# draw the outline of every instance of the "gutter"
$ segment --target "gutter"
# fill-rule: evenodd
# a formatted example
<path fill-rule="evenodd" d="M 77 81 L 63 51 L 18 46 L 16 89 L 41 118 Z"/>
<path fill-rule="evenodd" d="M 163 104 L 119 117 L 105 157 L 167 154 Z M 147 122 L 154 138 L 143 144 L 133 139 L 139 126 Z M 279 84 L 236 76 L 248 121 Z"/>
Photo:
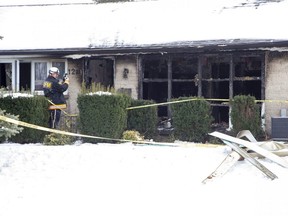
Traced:
<path fill-rule="evenodd" d="M 217 40 L 211 41 L 197 41 L 175 42 L 159 44 L 136 45 L 112 46 L 94 46 L 90 45 L 90 47 L 67 48 L 49 49 L 34 49 L 0 50 L 0 55 L 41 55 L 45 54 L 46 55 L 61 56 L 78 54 L 81 55 L 121 55 L 134 54 L 157 53 L 166 53 L 173 52 L 178 53 L 187 52 L 192 53 L 215 52 L 227 52 L 249 50 L 265 50 L 270 49 L 274 51 L 288 50 L 288 40 Z"/>

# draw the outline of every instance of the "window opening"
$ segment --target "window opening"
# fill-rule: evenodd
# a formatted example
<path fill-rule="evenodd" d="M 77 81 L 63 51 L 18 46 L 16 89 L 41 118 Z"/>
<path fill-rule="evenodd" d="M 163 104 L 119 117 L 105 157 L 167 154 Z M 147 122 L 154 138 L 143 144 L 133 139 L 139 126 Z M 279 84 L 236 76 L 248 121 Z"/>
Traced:
<path fill-rule="evenodd" d="M 177 82 L 173 81 L 172 84 L 172 98 L 184 97 L 195 96 L 197 95 L 198 91 L 198 87 L 196 83 L 189 81 L 191 82 Z"/>
<path fill-rule="evenodd" d="M 143 83 L 143 99 L 156 101 L 155 102 L 157 103 L 166 102 L 168 97 L 168 86 L 167 82 L 149 82 L 147 83 Z M 159 117 L 163 117 L 168 116 L 168 113 L 167 106 L 158 106 L 158 115 Z"/>
<path fill-rule="evenodd" d="M 105 87 L 113 87 L 114 85 L 114 61 L 110 59 L 92 59 L 87 62 L 86 67 L 87 74 L 86 75 L 86 86 L 88 87 L 93 83 L 100 83 Z"/>
<path fill-rule="evenodd" d="M 166 56 L 164 55 L 151 55 L 149 56 L 144 56 L 142 59 L 143 84 L 143 96 L 142 96 L 144 100 L 152 100 L 156 102 L 157 103 L 166 102 L 168 98 L 168 61 Z M 163 117 L 168 116 L 168 110 L 167 106 L 158 106 L 158 115 L 159 117 Z"/>
<path fill-rule="evenodd" d="M 172 98 L 184 97 L 195 96 L 198 94 L 198 58 L 192 56 L 188 56 L 182 55 L 180 56 L 172 57 Z"/>
<path fill-rule="evenodd" d="M 31 90 L 31 63 L 20 63 L 20 75 L 19 73 L 20 84 L 19 88 L 21 91 L 25 90 L 23 91 Z"/>
<path fill-rule="evenodd" d="M 194 79 L 195 77 L 198 73 L 197 68 L 198 70 L 198 58 L 188 57 L 184 57 L 173 57 L 172 60 L 172 79 Z"/>
<path fill-rule="evenodd" d="M 217 101 L 217 99 L 225 99 L 229 100 L 229 91 L 230 63 L 228 57 L 215 56 L 211 56 L 206 58 L 203 62 L 202 69 L 202 97 L 210 99 L 216 99 L 215 101 L 210 101 L 212 108 L 212 115 L 214 119 L 214 123 L 228 125 L 229 119 L 229 104 L 222 101 Z"/>
<path fill-rule="evenodd" d="M 168 77 L 168 75 L 167 70 L 168 72 L 167 60 L 161 56 L 156 56 L 153 58 L 144 59 L 143 61 L 144 69 L 143 67 L 144 78 L 162 78 L 167 79 Z"/>
<path fill-rule="evenodd" d="M 0 63 L 0 88 L 5 88 L 7 90 L 12 90 L 12 64 L 10 63 Z"/>
<path fill-rule="evenodd" d="M 235 58 L 235 70 L 234 68 L 235 73 L 233 85 L 233 96 L 240 95 L 249 95 L 253 96 L 260 101 L 261 97 L 261 85 L 262 81 L 261 76 L 261 69 L 262 61 L 260 57 L 244 57 L 246 56 L 242 57 Z"/>
<path fill-rule="evenodd" d="M 43 82 L 47 77 L 47 73 L 48 69 L 47 62 L 36 62 L 34 63 L 35 69 L 35 90 L 38 91 L 42 90 L 43 88 Z"/>

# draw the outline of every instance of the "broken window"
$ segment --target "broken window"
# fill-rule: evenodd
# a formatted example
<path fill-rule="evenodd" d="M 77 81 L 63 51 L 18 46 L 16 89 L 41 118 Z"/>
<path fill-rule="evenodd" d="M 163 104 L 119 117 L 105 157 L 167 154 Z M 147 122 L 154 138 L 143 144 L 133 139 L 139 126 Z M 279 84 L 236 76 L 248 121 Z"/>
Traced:
<path fill-rule="evenodd" d="M 159 78 L 160 79 L 167 79 L 164 81 L 167 81 L 168 76 L 168 72 L 167 59 L 161 56 L 156 56 L 153 58 L 148 58 L 143 61 L 143 68 L 144 78 L 153 79 Z"/>
<path fill-rule="evenodd" d="M 143 82 L 143 99 L 152 100 L 153 100 L 157 103 L 166 102 L 168 99 L 168 62 L 166 57 L 161 55 L 150 55 L 152 56 L 147 56 L 143 58 L 142 65 L 143 77 L 144 75 Z M 158 114 L 160 117 L 163 116 L 167 116 L 168 114 L 167 106 L 159 106 L 158 109 Z"/>
<path fill-rule="evenodd" d="M 198 93 L 198 58 L 191 56 L 187 56 L 181 55 L 183 56 L 179 56 L 173 57 L 171 58 L 172 66 L 172 98 L 175 98 L 187 96 L 196 96 Z"/>
<path fill-rule="evenodd" d="M 255 97 L 256 99 L 260 100 L 261 98 L 261 86 L 262 82 L 261 73 L 262 61 L 260 56 L 252 57 L 246 56 L 242 57 L 235 58 L 234 63 L 235 67 L 234 71 L 233 84 L 233 96 L 238 95 L 250 95 Z"/>
<path fill-rule="evenodd" d="M 214 55 L 216 56 L 205 57 L 202 66 L 202 96 L 211 100 L 210 102 L 212 106 L 212 113 L 215 123 L 222 123 L 224 122 L 229 123 L 229 104 L 220 100 L 224 99 L 229 100 L 229 90 L 230 64 L 229 60 L 230 60 L 229 56 L 224 56 Z"/>

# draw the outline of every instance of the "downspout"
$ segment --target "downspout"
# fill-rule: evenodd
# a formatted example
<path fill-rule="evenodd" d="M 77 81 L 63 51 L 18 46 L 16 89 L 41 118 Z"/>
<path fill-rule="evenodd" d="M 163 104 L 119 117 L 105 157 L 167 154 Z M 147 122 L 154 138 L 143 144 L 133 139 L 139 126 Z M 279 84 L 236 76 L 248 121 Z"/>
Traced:
<path fill-rule="evenodd" d="M 136 59 L 136 65 L 138 77 L 138 95 L 137 93 L 138 99 L 143 99 L 143 76 L 142 63 L 142 59 L 139 54 L 138 56 L 137 54 Z"/>
<path fill-rule="evenodd" d="M 17 92 L 19 92 L 20 83 L 19 85 L 20 79 L 20 62 L 21 61 L 17 60 L 15 62 L 15 73 L 16 71 L 15 76 L 15 86 L 14 90 Z"/>
<path fill-rule="evenodd" d="M 265 90 L 266 82 L 265 84 L 266 77 L 265 77 L 267 69 L 267 65 L 269 56 L 269 51 L 268 51 L 262 56 L 261 67 L 261 100 L 265 100 Z M 261 126 L 264 132 L 265 131 L 266 133 L 266 127 L 265 108 L 265 102 L 262 102 L 261 107 Z"/>
<path fill-rule="evenodd" d="M 167 101 L 171 101 L 172 95 L 172 60 L 170 55 L 169 55 L 167 60 L 168 62 L 167 61 L 168 67 L 168 94 Z M 170 105 L 168 105 L 167 110 L 168 117 L 170 120 L 171 116 L 171 109 Z"/>
<path fill-rule="evenodd" d="M 231 101 L 233 98 L 233 86 L 234 70 L 234 61 L 232 53 L 230 56 L 230 62 L 229 66 L 230 64 L 229 75 L 229 100 Z M 233 127 L 231 119 L 231 115 L 232 107 L 230 103 L 229 104 L 229 125 L 228 129 L 229 131 L 233 129 Z"/>

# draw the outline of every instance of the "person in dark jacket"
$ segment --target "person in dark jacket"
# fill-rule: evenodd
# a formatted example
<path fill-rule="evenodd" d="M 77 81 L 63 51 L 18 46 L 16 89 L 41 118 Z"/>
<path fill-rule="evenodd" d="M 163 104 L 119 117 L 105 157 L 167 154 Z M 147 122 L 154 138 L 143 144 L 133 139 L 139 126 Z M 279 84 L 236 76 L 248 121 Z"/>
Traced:
<path fill-rule="evenodd" d="M 59 69 L 56 67 L 51 67 L 49 71 L 49 75 L 46 79 L 43 84 L 43 88 L 44 94 L 49 100 L 51 104 L 49 107 L 49 114 L 50 112 L 49 121 L 49 127 L 54 129 L 58 128 L 61 114 L 61 110 L 66 108 L 66 102 L 63 93 L 68 89 L 69 85 L 69 78 L 67 77 L 61 82 L 60 83 L 58 79 L 59 75 Z"/>

